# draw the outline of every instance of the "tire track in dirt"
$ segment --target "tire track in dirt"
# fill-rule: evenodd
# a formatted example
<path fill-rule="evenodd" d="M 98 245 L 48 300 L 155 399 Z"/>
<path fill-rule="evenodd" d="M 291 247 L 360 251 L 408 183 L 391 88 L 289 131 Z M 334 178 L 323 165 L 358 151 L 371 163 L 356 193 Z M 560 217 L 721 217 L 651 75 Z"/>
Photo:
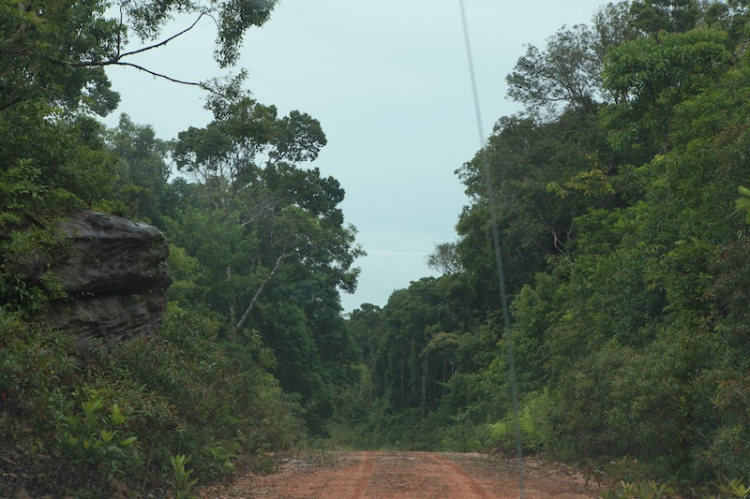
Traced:
<path fill-rule="evenodd" d="M 361 458 L 362 461 L 359 467 L 360 468 L 359 473 L 355 474 L 355 484 L 351 493 L 346 497 L 353 499 L 363 497 L 364 492 L 372 477 L 372 470 L 373 466 L 371 457 L 366 454 Z"/>
<path fill-rule="evenodd" d="M 286 481 L 273 488 L 273 492 L 257 497 L 285 499 L 357 499 L 365 497 L 364 492 L 372 479 L 372 471 L 373 467 L 372 458 L 369 454 L 362 454 L 344 469 L 326 469 L 304 474 L 301 479 Z"/>
<path fill-rule="evenodd" d="M 478 482 L 473 479 L 459 466 L 454 462 L 443 456 L 435 454 L 431 454 L 430 457 L 435 460 L 444 465 L 447 469 L 451 471 L 452 478 L 454 483 L 463 488 L 469 489 L 456 497 L 461 498 L 490 499 L 490 497 Z"/>
<path fill-rule="evenodd" d="M 433 453 L 415 453 L 394 454 L 389 457 L 391 465 L 385 465 L 389 461 L 382 460 L 384 465 L 377 468 L 372 481 L 375 486 L 368 489 L 365 498 L 378 499 L 400 498 L 407 499 L 447 498 L 456 499 L 491 499 L 480 484 L 471 477 L 461 468 L 449 459 Z"/>

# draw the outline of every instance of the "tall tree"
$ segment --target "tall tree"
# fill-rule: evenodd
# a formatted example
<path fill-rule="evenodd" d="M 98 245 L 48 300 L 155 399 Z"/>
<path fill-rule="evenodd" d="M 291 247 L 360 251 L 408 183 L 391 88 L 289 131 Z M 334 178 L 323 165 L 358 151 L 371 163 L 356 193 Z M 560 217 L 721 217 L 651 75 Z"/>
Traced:
<path fill-rule="evenodd" d="M 627 2 L 603 6 L 595 15 L 590 26 L 584 24 L 576 25 L 571 28 L 564 27 L 547 40 L 546 47 L 542 50 L 532 45 L 527 46 L 526 56 L 519 58 L 513 70 L 505 79 L 509 86 L 508 97 L 525 105 L 527 114 L 544 118 L 556 118 L 568 107 L 589 114 L 596 114 L 601 103 L 612 101 L 612 97 L 603 86 L 602 73 L 605 57 L 609 49 L 626 41 L 637 38 L 638 34 L 628 23 Z"/>
<path fill-rule="evenodd" d="M 339 204 L 344 200 L 344 191 L 337 180 L 323 176 L 318 168 L 303 168 L 302 163 L 314 161 L 327 141 L 319 123 L 307 114 L 294 111 L 280 118 L 275 107 L 262 105 L 244 94 L 231 99 L 212 98 L 208 103 L 216 118 L 204 128 L 191 128 L 179 134 L 172 150 L 178 169 L 195 178 L 202 199 L 197 209 L 187 209 L 180 215 L 172 233 L 174 240 L 205 265 L 206 272 L 198 284 L 207 291 L 202 302 L 226 320 L 228 337 L 239 339 L 248 330 L 257 330 L 274 353 L 278 364 L 274 372 L 286 391 L 300 394 L 307 412 L 307 421 L 318 433 L 323 431 L 323 421 L 332 414 L 332 386 L 349 380 L 348 362 L 353 358 L 354 350 L 340 314 L 340 291 L 354 292 L 358 272 L 353 261 L 363 253 L 355 243 L 355 228 L 346 225 Z"/>
<path fill-rule="evenodd" d="M 612 50 L 608 56 L 604 72 L 605 87 L 616 96 L 616 105 L 606 110 L 606 117 L 611 126 L 611 141 L 616 148 L 638 147 L 650 154 L 669 147 L 672 113 L 679 103 L 711 85 L 730 65 L 732 58 L 726 33 L 718 30 L 700 28 L 684 33 L 662 32 L 655 37 L 641 38 L 621 45 Z"/>
<path fill-rule="evenodd" d="M 169 186 L 170 168 L 166 161 L 168 153 L 168 143 L 157 138 L 153 127 L 134 124 L 127 115 L 123 114 L 119 120 L 118 126 L 107 134 L 106 139 L 108 148 L 118 159 L 116 170 L 121 200 L 126 206 L 129 216 L 144 219 L 158 226 L 163 226 L 162 218 Z"/>

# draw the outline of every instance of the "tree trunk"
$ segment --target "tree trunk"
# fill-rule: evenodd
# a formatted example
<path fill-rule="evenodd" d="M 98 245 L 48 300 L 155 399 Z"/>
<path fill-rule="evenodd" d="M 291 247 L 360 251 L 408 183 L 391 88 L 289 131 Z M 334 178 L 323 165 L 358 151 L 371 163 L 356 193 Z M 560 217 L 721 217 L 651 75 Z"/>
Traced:
<path fill-rule="evenodd" d="M 291 255 L 283 252 L 283 254 L 279 256 L 275 263 L 274 267 L 268 277 L 261 283 L 249 305 L 237 324 L 234 328 L 233 334 L 235 334 L 243 327 L 251 312 L 258 300 L 266 284 L 271 280 L 278 269 L 283 259 Z"/>

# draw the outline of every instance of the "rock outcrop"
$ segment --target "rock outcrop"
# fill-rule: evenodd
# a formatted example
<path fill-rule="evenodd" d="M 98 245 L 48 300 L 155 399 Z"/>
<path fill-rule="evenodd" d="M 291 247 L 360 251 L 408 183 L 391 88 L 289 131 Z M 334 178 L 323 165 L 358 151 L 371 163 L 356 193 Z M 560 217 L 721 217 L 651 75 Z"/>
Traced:
<path fill-rule="evenodd" d="M 43 319 L 50 327 L 74 333 L 79 352 L 86 353 L 93 344 L 119 342 L 135 336 L 156 334 L 166 306 L 166 290 L 171 283 L 167 270 L 168 243 L 162 233 L 150 225 L 134 222 L 121 217 L 88 211 L 84 211 L 65 219 L 59 227 L 69 245 L 64 259 L 44 269 L 44 273 L 50 273 L 58 278 L 69 298 L 52 302 Z"/>

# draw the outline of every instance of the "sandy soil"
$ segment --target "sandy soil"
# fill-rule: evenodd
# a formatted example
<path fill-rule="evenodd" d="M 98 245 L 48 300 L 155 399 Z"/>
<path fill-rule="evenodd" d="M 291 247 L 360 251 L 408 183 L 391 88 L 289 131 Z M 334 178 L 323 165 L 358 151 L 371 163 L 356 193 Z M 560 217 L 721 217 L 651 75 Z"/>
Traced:
<path fill-rule="evenodd" d="M 216 485 L 202 489 L 200 498 L 327 499 L 432 499 L 436 498 L 459 499 L 519 499 L 518 474 L 515 461 L 478 454 L 449 454 L 418 452 L 349 452 L 330 454 L 324 460 L 293 459 L 286 462 L 280 473 L 267 476 L 242 475 L 231 486 Z M 598 497 L 594 489 L 585 487 L 583 477 L 568 468 L 548 464 L 528 458 L 524 465 L 524 498 L 533 499 L 551 498 L 580 499 Z"/>

